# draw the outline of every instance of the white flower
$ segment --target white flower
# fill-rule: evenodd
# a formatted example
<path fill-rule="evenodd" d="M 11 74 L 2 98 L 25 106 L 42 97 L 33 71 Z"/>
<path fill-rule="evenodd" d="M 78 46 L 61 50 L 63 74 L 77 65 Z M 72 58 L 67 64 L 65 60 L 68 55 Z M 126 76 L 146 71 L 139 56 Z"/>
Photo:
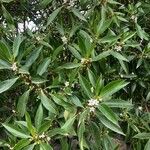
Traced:
<path fill-rule="evenodd" d="M 40 41 L 41 38 L 38 36 L 36 38 L 37 41 Z"/>
<path fill-rule="evenodd" d="M 65 87 L 68 87 L 69 86 L 69 82 L 66 81 L 65 83 Z"/>
<path fill-rule="evenodd" d="M 131 18 L 133 21 L 137 22 L 137 16 L 136 15 L 132 15 Z"/>
<path fill-rule="evenodd" d="M 67 44 L 68 41 L 67 38 L 65 36 L 61 37 L 61 38 L 64 44 Z"/>
<path fill-rule="evenodd" d="M 114 49 L 117 51 L 121 51 L 122 47 L 123 46 L 118 45 L 117 47 L 116 45 Z"/>
<path fill-rule="evenodd" d="M 91 99 L 89 100 L 88 101 L 88 106 L 95 106 L 93 107 L 98 106 L 99 102 L 97 99 Z"/>
<path fill-rule="evenodd" d="M 138 108 L 141 112 L 143 110 L 142 106 L 139 106 Z"/>
<path fill-rule="evenodd" d="M 74 0 L 70 0 L 69 4 L 72 8 L 73 7 L 75 3 L 74 4 Z"/>
<path fill-rule="evenodd" d="M 11 67 L 12 70 L 15 71 L 17 70 L 17 64 L 18 63 L 14 62 Z"/>
<path fill-rule="evenodd" d="M 90 58 L 81 58 L 81 63 L 83 64 L 87 64 L 93 60 Z"/>
<path fill-rule="evenodd" d="M 94 107 L 90 107 L 90 112 L 95 112 L 95 108 Z"/>
<path fill-rule="evenodd" d="M 42 135 L 39 136 L 39 138 L 45 138 L 46 136 L 43 132 Z"/>
<path fill-rule="evenodd" d="M 63 3 L 67 3 L 68 0 L 63 0 Z"/>
<path fill-rule="evenodd" d="M 51 138 L 49 137 L 47 137 L 47 141 L 50 141 Z"/>
<path fill-rule="evenodd" d="M 82 64 L 87 60 L 85 58 L 81 58 L 81 62 Z"/>

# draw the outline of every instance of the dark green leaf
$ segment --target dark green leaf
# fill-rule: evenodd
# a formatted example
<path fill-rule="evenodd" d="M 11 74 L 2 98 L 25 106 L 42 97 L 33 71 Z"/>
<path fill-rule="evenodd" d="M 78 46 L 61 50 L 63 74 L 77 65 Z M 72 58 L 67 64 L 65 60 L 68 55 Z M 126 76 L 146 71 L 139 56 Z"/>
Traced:
<path fill-rule="evenodd" d="M 13 84 L 17 81 L 18 77 L 16 78 L 10 79 L 0 82 L 0 93 L 2 93 L 7 90 L 10 89 Z"/>
<path fill-rule="evenodd" d="M 27 102 L 28 102 L 30 90 L 27 91 L 19 98 L 17 106 L 17 110 L 21 117 L 23 117 L 25 115 Z"/>

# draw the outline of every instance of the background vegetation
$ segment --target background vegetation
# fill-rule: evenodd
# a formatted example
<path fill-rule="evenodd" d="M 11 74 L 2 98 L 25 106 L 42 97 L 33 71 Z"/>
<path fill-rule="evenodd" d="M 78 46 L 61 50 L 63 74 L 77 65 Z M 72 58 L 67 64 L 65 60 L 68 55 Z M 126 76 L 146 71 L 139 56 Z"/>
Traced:
<path fill-rule="evenodd" d="M 34 150 L 75 150 L 79 149 L 100 150 L 118 150 L 122 149 L 141 150 L 150 150 L 150 46 L 150 0 L 144 0 L 73 0 L 0 0 L 0 95 L 0 146 L 2 150 Z"/>

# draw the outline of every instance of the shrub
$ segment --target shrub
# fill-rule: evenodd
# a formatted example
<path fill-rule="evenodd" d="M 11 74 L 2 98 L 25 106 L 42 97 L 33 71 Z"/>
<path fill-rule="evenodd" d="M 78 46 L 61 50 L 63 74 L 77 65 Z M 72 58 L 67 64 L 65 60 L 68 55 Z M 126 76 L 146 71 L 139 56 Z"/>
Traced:
<path fill-rule="evenodd" d="M 84 149 L 101 150 L 120 149 L 122 144 L 126 149 L 141 150 L 150 150 L 150 112 L 149 114 L 150 106 L 149 102 L 150 98 L 150 47 L 149 38 L 150 32 L 149 28 L 150 2 L 145 0 L 136 1 L 94 0 L 49 0 L 33 1 L 1 0 L 1 16 L 0 20 L 1 24 L 0 29 L 0 96 L 1 101 L 0 114 L 1 119 L 0 146 L 2 149 L 25 150 L 49 150 L 53 149 L 70 150 Z"/>

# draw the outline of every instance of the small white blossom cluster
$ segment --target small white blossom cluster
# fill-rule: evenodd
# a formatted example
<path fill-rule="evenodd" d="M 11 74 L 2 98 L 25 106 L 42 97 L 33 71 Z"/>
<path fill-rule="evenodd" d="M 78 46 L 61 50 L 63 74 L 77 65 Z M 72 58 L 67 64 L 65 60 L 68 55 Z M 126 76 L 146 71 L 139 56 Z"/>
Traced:
<path fill-rule="evenodd" d="M 39 134 L 39 138 L 42 139 L 47 139 L 45 140 L 50 141 L 50 137 L 48 137 L 48 136 L 44 134 L 44 131 L 40 136 Z"/>
<path fill-rule="evenodd" d="M 17 68 L 17 64 L 18 63 L 14 62 L 11 67 L 12 70 L 15 71 L 19 68 Z"/>
<path fill-rule="evenodd" d="M 82 64 L 87 64 L 91 62 L 92 61 L 91 58 L 82 58 L 81 61 Z"/>
<path fill-rule="evenodd" d="M 136 15 L 132 15 L 131 18 L 134 22 L 137 22 L 137 16 Z"/>
<path fill-rule="evenodd" d="M 69 82 L 66 81 L 65 83 L 65 87 L 68 87 L 69 86 Z"/>
<path fill-rule="evenodd" d="M 121 51 L 122 47 L 123 46 L 118 45 L 117 46 L 116 45 L 114 49 L 117 51 Z"/>
<path fill-rule="evenodd" d="M 138 110 L 142 111 L 143 109 L 141 105 L 140 107 L 139 105 Z"/>
<path fill-rule="evenodd" d="M 64 35 L 63 37 L 61 37 L 63 43 L 66 44 L 67 44 L 68 40 Z"/>
<path fill-rule="evenodd" d="M 69 5 L 69 6 L 73 7 L 75 3 L 75 0 L 70 0 Z"/>
<path fill-rule="evenodd" d="M 90 109 L 90 112 L 95 112 L 95 107 L 99 105 L 99 101 L 96 99 L 92 99 L 88 100 L 88 105 Z"/>

